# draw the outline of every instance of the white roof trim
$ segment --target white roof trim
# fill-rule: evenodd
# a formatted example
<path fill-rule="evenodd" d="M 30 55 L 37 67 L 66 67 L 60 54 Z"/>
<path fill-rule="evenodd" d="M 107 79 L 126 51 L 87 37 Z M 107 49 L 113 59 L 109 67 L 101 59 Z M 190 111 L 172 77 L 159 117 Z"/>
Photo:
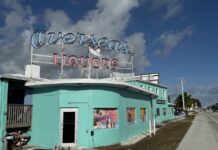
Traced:
<path fill-rule="evenodd" d="M 0 79 L 4 79 L 3 78 L 10 80 L 15 80 L 24 81 L 39 80 L 45 80 L 47 79 L 39 78 L 33 78 L 27 77 L 21 74 L 6 74 L 1 76 L 0 75 Z"/>
<path fill-rule="evenodd" d="M 37 81 L 30 81 L 25 84 L 26 86 L 36 88 L 44 87 L 55 86 L 65 85 L 66 86 L 77 86 L 90 85 L 94 85 L 111 86 L 116 87 L 129 89 L 138 92 L 140 92 L 151 95 L 155 97 L 159 96 L 155 93 L 139 87 L 134 86 L 124 82 L 111 80 L 106 80 L 98 79 L 100 80 L 92 79 L 57 79 L 55 80 Z"/>

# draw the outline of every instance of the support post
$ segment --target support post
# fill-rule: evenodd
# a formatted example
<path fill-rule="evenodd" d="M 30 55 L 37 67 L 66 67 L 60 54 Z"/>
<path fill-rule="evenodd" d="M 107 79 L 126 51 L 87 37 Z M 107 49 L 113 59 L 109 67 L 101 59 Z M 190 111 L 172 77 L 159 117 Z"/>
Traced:
<path fill-rule="evenodd" d="M 151 130 L 152 126 L 150 118 L 149 120 L 149 133 L 151 138 L 152 134 L 152 128 Z"/>
<path fill-rule="evenodd" d="M 155 119 L 154 117 L 153 122 L 154 134 L 155 136 L 156 132 L 156 124 L 155 126 L 156 122 L 155 124 Z"/>

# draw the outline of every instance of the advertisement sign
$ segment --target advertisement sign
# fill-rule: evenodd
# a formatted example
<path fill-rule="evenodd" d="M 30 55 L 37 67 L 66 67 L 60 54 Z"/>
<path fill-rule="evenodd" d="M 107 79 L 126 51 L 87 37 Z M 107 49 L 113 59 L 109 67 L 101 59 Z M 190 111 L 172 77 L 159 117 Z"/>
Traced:
<path fill-rule="evenodd" d="M 48 66 L 50 71 L 48 75 L 50 75 L 52 71 L 54 77 L 58 69 L 60 69 L 59 78 L 68 78 L 73 77 L 78 78 L 98 78 L 98 77 L 102 78 L 115 77 L 114 72 L 129 73 L 133 74 L 133 51 L 132 47 L 129 43 L 122 41 L 112 40 L 106 37 L 97 37 L 93 35 L 89 35 L 78 33 L 49 32 L 42 30 L 37 30 L 32 34 L 31 41 L 31 55 L 30 64 L 42 64 L 42 70 L 48 71 Z"/>
<path fill-rule="evenodd" d="M 68 32 L 70 33 L 54 32 L 47 32 L 44 30 L 36 30 L 33 34 L 31 40 L 31 44 L 33 48 L 40 48 L 44 46 L 45 45 L 53 45 L 59 43 L 61 43 L 71 45 L 81 45 L 91 47 L 94 49 L 103 48 L 107 49 L 111 51 L 120 51 L 127 54 L 128 53 L 132 53 L 132 47 L 129 43 L 122 41 L 112 40 L 106 37 L 102 37 L 98 38 L 93 35 L 88 35 L 81 33 L 74 33 Z"/>
<path fill-rule="evenodd" d="M 94 129 L 111 128 L 117 128 L 118 126 L 118 118 L 117 109 L 110 109 L 96 108 L 98 109 L 94 109 L 94 112 L 93 117 L 94 115 L 93 121 Z"/>
<path fill-rule="evenodd" d="M 165 100 L 157 99 L 156 98 L 156 103 L 159 104 L 166 104 L 166 101 Z"/>

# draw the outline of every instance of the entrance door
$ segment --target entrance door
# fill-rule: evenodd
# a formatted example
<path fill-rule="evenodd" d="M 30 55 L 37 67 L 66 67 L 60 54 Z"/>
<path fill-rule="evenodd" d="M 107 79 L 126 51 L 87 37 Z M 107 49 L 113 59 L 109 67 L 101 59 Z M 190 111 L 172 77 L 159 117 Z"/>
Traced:
<path fill-rule="evenodd" d="M 60 136 L 61 144 L 64 146 L 72 146 L 76 145 L 77 139 L 76 141 L 77 137 L 77 113 L 79 111 L 75 108 L 63 108 L 65 109 L 61 109 L 61 138 Z"/>

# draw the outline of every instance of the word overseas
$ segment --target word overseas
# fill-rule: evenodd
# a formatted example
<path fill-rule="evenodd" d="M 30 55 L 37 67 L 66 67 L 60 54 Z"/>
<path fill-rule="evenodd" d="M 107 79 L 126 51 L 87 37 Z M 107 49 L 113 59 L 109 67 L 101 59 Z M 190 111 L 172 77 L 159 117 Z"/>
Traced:
<path fill-rule="evenodd" d="M 39 48 L 47 44 L 49 45 L 54 44 L 61 43 L 65 44 L 80 45 L 91 47 L 95 49 L 100 48 L 104 48 L 109 50 L 113 52 L 120 52 L 133 54 L 132 50 L 132 46 L 128 43 L 123 41 L 124 42 L 122 42 L 115 40 L 110 40 L 109 38 L 105 37 L 97 38 L 93 35 L 87 35 L 80 33 L 70 33 L 62 34 L 62 32 L 55 33 L 55 32 L 47 32 L 43 30 L 36 30 L 33 34 L 31 39 L 31 43 L 33 48 Z"/>
<path fill-rule="evenodd" d="M 117 59 L 113 59 L 109 60 L 108 58 L 101 58 L 103 59 L 96 58 L 92 58 L 81 56 L 79 59 L 77 56 L 73 55 L 68 56 L 64 54 L 62 59 L 61 59 L 59 63 L 59 58 L 60 58 L 57 53 L 54 53 L 53 56 L 53 61 L 54 65 L 59 66 L 64 65 L 62 66 L 66 65 L 70 66 L 74 68 L 80 67 L 84 68 L 89 67 L 90 64 L 93 68 L 98 68 L 109 69 L 111 67 L 112 70 L 116 69 L 118 65 L 118 61 Z"/>

